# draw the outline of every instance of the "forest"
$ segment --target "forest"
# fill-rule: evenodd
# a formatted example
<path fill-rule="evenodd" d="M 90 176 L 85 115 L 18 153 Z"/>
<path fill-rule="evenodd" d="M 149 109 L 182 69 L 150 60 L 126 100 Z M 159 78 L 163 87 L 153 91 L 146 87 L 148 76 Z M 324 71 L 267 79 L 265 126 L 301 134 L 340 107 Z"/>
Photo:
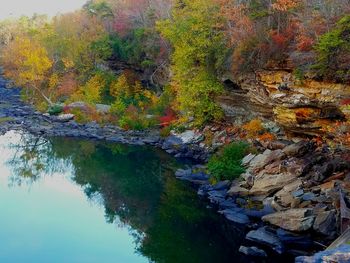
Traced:
<path fill-rule="evenodd" d="M 99 123 L 113 123 L 125 129 L 141 130 L 160 126 L 164 134 L 169 133 L 170 128 L 190 122 L 197 128 L 211 122 L 220 122 L 225 117 L 215 98 L 224 92 L 223 76 L 228 73 L 237 77 L 262 69 L 287 69 L 300 81 L 306 78 L 344 84 L 350 84 L 350 5 L 348 0 L 251 0 L 247 1 L 233 0 L 105 0 L 90 0 L 78 11 L 49 18 L 43 15 L 4 20 L 0 25 L 1 61 L 5 76 L 12 81 L 14 86 L 23 87 L 22 98 L 35 105 L 39 111 L 55 114 L 62 112 L 74 114 L 79 122 L 95 121 Z"/>

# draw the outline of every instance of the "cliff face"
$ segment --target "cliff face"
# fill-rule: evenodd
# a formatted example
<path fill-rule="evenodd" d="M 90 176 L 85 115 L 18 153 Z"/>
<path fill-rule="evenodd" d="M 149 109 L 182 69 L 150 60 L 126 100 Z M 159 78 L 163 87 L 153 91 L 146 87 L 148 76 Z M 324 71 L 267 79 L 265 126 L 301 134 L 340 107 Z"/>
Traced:
<path fill-rule="evenodd" d="M 317 81 L 310 79 L 306 79 L 302 81 L 297 80 L 291 72 L 280 70 L 274 71 L 260 71 L 248 76 L 243 77 L 235 83 L 226 80 L 227 88 L 227 93 L 218 99 L 226 114 L 229 119 L 245 121 L 250 118 L 259 117 L 273 120 L 280 126 L 289 132 L 313 135 L 321 135 L 337 122 L 346 120 L 349 116 L 347 107 L 341 106 L 341 102 L 350 98 L 350 85 L 337 84 Z"/>

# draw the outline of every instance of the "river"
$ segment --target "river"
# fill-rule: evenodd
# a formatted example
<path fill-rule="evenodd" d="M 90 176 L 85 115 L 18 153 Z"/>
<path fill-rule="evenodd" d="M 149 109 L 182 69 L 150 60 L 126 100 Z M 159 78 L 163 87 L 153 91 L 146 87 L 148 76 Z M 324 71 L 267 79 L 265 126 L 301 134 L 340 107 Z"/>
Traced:
<path fill-rule="evenodd" d="M 206 207 L 208 205 L 200 200 L 192 187 L 174 178 L 174 171 L 182 165 L 162 151 L 150 147 L 134 146 L 126 146 L 121 144 L 66 138 L 45 138 L 22 132 L 9 132 L 0 137 L 0 262 L 13 263 L 57 263 L 107 263 L 111 262 L 122 263 L 154 262 L 165 263 L 247 262 L 237 251 L 243 238 L 243 233 L 229 225 L 218 215 Z"/>

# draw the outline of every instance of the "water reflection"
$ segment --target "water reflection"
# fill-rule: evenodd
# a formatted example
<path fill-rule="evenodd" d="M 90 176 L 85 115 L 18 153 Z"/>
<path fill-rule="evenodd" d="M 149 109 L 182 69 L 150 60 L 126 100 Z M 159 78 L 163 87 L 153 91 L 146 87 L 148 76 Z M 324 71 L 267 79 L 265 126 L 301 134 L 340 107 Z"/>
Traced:
<path fill-rule="evenodd" d="M 173 171 L 178 165 L 175 160 L 162 152 L 145 147 L 133 147 L 107 143 L 82 140 L 55 138 L 46 139 L 25 134 L 16 135 L 10 134 L 2 138 L 2 146 L 12 151 L 6 163 L 11 170 L 10 185 L 34 184 L 41 181 L 44 177 L 68 173 L 71 183 L 79 185 L 89 200 L 103 207 L 106 221 L 128 230 L 136 245 L 134 253 L 141 255 L 153 262 L 177 263 L 182 262 L 232 262 L 232 257 L 238 262 L 243 262 L 237 253 L 239 243 L 228 237 L 229 230 L 223 228 L 219 218 L 205 208 L 193 191 L 189 191 L 189 187 L 173 178 Z M 240 233 L 236 233 L 238 242 Z M 117 260 L 112 262 L 126 262 Z"/>

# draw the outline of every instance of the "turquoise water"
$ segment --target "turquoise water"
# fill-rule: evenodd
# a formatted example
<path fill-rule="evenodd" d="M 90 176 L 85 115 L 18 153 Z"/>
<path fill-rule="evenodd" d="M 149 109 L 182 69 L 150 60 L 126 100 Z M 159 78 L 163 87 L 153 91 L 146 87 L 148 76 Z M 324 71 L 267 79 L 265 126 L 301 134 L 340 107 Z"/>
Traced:
<path fill-rule="evenodd" d="M 46 139 L 26 134 L 11 132 L 0 138 L 0 262 L 54 263 L 59 262 L 69 263 L 110 262 L 126 263 L 151 262 L 202 262 L 232 262 L 232 257 L 239 261 L 238 248 L 223 225 L 221 219 L 207 209 L 189 186 L 176 180 L 173 175 L 175 169 L 180 165 L 173 158 L 162 152 L 148 147 L 131 147 L 108 143 L 59 138 Z"/>

